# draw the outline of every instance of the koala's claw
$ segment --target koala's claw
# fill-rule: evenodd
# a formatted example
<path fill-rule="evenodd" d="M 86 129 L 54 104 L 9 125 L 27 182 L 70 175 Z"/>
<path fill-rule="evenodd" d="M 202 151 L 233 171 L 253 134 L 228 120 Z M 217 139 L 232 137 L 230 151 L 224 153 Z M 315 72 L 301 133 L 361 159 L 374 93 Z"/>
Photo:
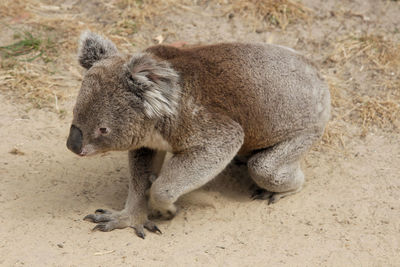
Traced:
<path fill-rule="evenodd" d="M 268 205 L 276 203 L 279 199 L 283 197 L 282 195 L 281 197 L 279 193 L 273 193 L 268 200 Z"/>
<path fill-rule="evenodd" d="M 162 234 L 161 230 L 158 228 L 156 224 L 155 225 L 152 221 L 148 221 L 144 224 L 144 228 L 145 228 L 150 231 L 154 233 L 157 233 Z"/>
<path fill-rule="evenodd" d="M 82 219 L 84 220 L 96 223 L 101 222 L 107 222 L 112 220 L 112 218 L 106 214 L 90 214 L 86 216 Z"/>
<path fill-rule="evenodd" d="M 260 188 L 255 190 L 251 197 L 254 200 L 268 200 L 268 205 L 276 203 L 280 198 L 285 197 L 280 194 L 281 193 L 276 193 L 268 191 Z"/>
<path fill-rule="evenodd" d="M 113 220 L 112 213 L 112 212 L 107 210 L 101 209 L 97 209 L 95 212 L 95 214 L 90 214 L 84 217 L 83 220 L 84 220 L 96 223 L 101 222 L 107 222 Z"/>
<path fill-rule="evenodd" d="M 130 227 L 134 229 L 137 236 L 143 239 L 145 239 L 145 234 L 144 229 L 146 229 L 150 231 L 150 232 L 162 234 L 161 230 L 151 221 L 146 221 L 143 225 L 133 226 Z"/>
<path fill-rule="evenodd" d="M 145 234 L 143 229 L 141 228 L 143 227 L 139 228 L 131 227 L 134 229 L 137 236 L 143 239 L 145 239 Z"/>
<path fill-rule="evenodd" d="M 265 189 L 257 188 L 253 193 L 251 197 L 254 200 L 258 199 L 261 200 L 266 200 L 271 198 L 274 193 L 266 190 Z"/>
<path fill-rule="evenodd" d="M 146 229 L 153 233 L 157 233 L 162 234 L 161 230 L 156 226 L 156 224 L 151 221 L 147 220 L 143 223 L 136 223 L 132 221 L 132 216 L 123 211 L 118 212 L 114 212 L 102 209 L 97 209 L 94 214 L 90 214 L 84 217 L 84 220 L 96 223 L 99 223 L 91 231 L 98 231 L 107 232 L 111 231 L 115 229 L 120 229 L 130 227 L 134 229 L 137 236 L 143 239 L 145 238 L 145 234 L 144 229 Z"/>
<path fill-rule="evenodd" d="M 268 200 L 268 205 L 276 203 L 280 199 L 290 195 L 294 194 L 298 192 L 303 188 L 301 187 L 299 187 L 299 188 L 292 191 L 278 193 L 274 192 L 271 192 L 261 188 L 256 189 L 252 195 L 252 199 L 254 200 L 257 199 L 264 200 Z"/>

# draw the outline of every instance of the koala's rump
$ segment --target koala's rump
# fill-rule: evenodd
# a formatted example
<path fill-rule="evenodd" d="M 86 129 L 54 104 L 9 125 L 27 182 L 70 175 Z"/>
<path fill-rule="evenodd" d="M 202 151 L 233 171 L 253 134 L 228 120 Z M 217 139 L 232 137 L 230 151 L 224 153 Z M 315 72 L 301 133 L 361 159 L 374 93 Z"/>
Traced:
<path fill-rule="evenodd" d="M 246 153 L 250 151 L 267 147 L 306 131 L 322 132 L 329 117 L 329 109 L 330 101 L 328 88 L 322 80 L 314 67 L 301 55 L 289 49 L 283 47 L 263 44 L 235 44 L 222 44 L 184 49 L 168 60 L 180 72 L 183 94 L 182 103 L 186 103 L 189 98 L 196 101 L 208 111 L 224 114 L 236 121 L 243 127 L 245 134 L 245 140 L 241 152 Z"/>

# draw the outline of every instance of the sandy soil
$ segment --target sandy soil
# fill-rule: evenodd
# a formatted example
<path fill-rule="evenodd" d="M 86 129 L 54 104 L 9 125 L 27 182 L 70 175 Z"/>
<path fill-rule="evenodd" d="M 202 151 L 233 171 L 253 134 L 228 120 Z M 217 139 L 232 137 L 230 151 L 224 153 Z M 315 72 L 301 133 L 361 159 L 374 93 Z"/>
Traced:
<path fill-rule="evenodd" d="M 178 203 L 181 212 L 171 221 L 158 222 L 162 235 L 148 233 L 145 240 L 139 239 L 132 229 L 115 230 L 108 233 L 90 231 L 94 225 L 81 219 L 98 208 L 122 209 L 126 195 L 128 173 L 126 153 L 112 153 L 85 159 L 79 158 L 67 150 L 65 144 L 71 118 L 71 111 L 79 85 L 81 69 L 74 63 L 68 62 L 62 74 L 68 76 L 68 88 L 58 106 L 67 112 L 64 118 L 51 109 L 31 109 L 29 105 L 18 100 L 5 90 L 0 90 L 0 241 L 0 266 L 121 266 L 125 264 L 136 266 L 281 266 L 400 266 L 400 134 L 397 128 L 371 127 L 366 133 L 356 120 L 338 120 L 339 114 L 334 113 L 332 127 L 338 124 L 345 133 L 341 138 L 341 146 L 318 144 L 302 162 L 308 180 L 303 190 L 270 206 L 265 201 L 250 201 L 250 182 L 244 166 L 231 165 L 210 184 L 181 198 Z M 154 42 L 153 38 L 161 34 L 167 43 L 182 40 L 192 43 L 208 43 L 222 41 L 247 41 L 270 42 L 291 46 L 315 60 L 325 75 L 333 74 L 335 66 L 324 61 L 332 51 L 336 39 L 346 33 L 379 32 L 394 42 L 399 41 L 400 3 L 393 1 L 329 1 L 303 0 L 303 4 L 311 9 L 314 15 L 312 22 L 290 24 L 285 31 L 275 27 L 265 31 L 255 30 L 237 15 L 230 19 L 214 7 L 194 6 L 189 9 L 182 8 L 154 20 L 154 25 L 144 25 L 134 37 L 144 41 L 136 47 L 123 46 L 127 50 L 136 51 Z M 363 73 L 355 63 L 350 62 L 347 71 L 357 84 L 354 88 L 367 95 L 374 95 L 371 72 Z M 92 7 L 101 10 L 102 5 L 76 3 L 65 10 L 71 14 L 89 14 Z M 11 33 L 4 32 L 0 45 L 7 44 Z M 61 1 L 43 1 L 47 6 L 62 6 Z M 104 17 L 97 14 L 99 32 Z M 74 59 L 73 48 L 65 55 Z M 70 64 L 79 72 L 71 74 Z M 40 12 L 53 12 L 50 7 Z"/>

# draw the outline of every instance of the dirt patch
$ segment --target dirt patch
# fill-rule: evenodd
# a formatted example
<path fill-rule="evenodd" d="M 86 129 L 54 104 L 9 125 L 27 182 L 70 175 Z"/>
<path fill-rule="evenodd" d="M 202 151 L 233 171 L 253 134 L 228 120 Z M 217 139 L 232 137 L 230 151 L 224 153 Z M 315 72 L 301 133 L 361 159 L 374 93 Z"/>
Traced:
<path fill-rule="evenodd" d="M 16 1 L 6 0 L 0 3 L 0 24 L 3 32 L 0 38 L 0 139 L 0 208 L 0 265 L 118 266 L 123 264 L 138 265 L 266 265 L 372 265 L 383 266 L 399 264 L 400 245 L 400 81 L 400 3 L 396 1 L 321 1 L 317 0 L 289 1 L 204 1 L 144 1 L 122 0 L 109 1 L 43 0 Z M 65 148 L 73 104 L 80 84 L 82 72 L 76 61 L 76 45 L 80 32 L 88 28 L 108 36 L 125 52 L 134 52 L 159 42 L 213 43 L 223 41 L 267 42 L 290 46 L 314 60 L 331 87 L 333 113 L 324 138 L 303 161 L 307 179 L 304 190 L 273 205 L 249 199 L 249 180 L 244 167 L 232 165 L 207 186 L 178 200 L 180 212 L 172 221 L 159 223 L 163 235 L 148 235 L 144 241 L 137 238 L 132 230 L 126 229 L 108 233 L 90 232 L 92 225 L 81 219 L 99 207 L 121 209 L 126 198 L 128 170 L 126 153 L 114 153 L 87 159 L 77 158 Z"/>

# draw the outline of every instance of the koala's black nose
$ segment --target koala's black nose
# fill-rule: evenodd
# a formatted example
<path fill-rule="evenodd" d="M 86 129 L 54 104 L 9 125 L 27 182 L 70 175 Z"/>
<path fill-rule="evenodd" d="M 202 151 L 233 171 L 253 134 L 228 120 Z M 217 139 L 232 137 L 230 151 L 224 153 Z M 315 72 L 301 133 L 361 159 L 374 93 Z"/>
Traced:
<path fill-rule="evenodd" d="M 74 125 L 71 125 L 69 136 L 67 142 L 67 148 L 73 152 L 77 154 L 78 154 L 81 152 L 82 146 L 82 133 L 80 129 Z"/>

